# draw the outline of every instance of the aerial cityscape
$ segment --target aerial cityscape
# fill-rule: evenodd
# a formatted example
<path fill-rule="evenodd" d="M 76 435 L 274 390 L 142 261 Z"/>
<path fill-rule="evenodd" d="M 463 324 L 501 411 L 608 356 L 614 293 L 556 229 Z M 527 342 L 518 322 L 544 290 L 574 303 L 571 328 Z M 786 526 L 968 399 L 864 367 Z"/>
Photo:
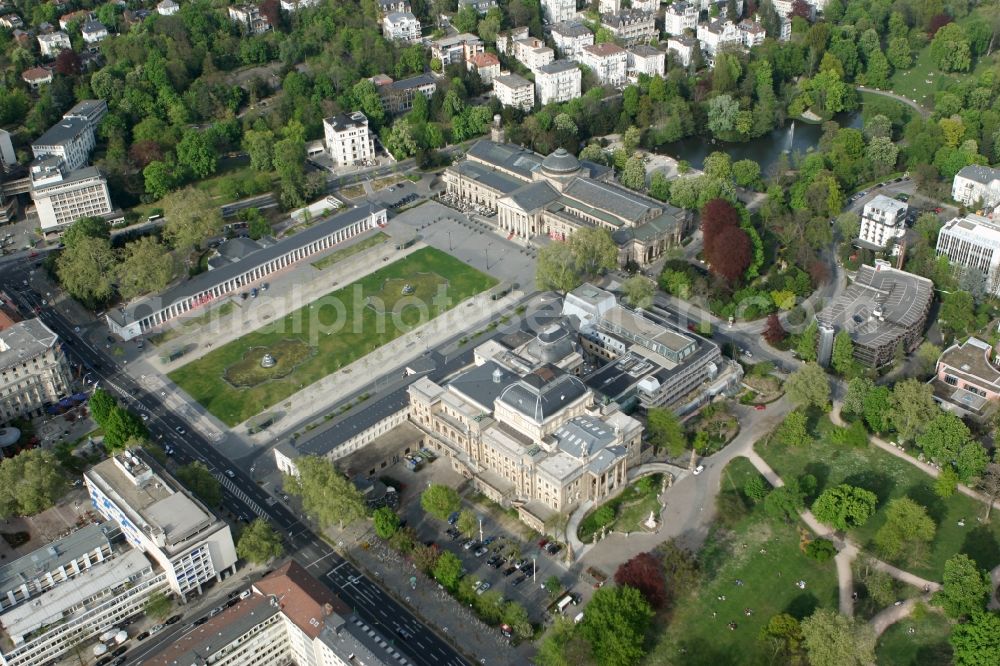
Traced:
<path fill-rule="evenodd" d="M 991 666 L 1000 664 L 1000 190 L 1000 0 L 0 0 L 0 666 L 725 666 Z"/>

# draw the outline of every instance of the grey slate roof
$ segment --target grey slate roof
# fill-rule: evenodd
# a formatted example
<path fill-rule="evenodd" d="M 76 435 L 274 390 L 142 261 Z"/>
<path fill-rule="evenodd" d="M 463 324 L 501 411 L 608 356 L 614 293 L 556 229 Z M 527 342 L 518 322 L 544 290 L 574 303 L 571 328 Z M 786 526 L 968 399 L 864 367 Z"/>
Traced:
<path fill-rule="evenodd" d="M 646 58 L 664 54 L 664 52 L 654 47 L 647 44 L 639 44 L 629 48 L 628 51 L 635 55 Z"/>
<path fill-rule="evenodd" d="M 494 402 L 504 389 L 517 379 L 517 375 L 511 372 L 491 360 L 481 365 L 473 368 L 457 376 L 448 382 L 448 386 L 492 412 Z"/>
<path fill-rule="evenodd" d="M 592 457 L 611 444 L 615 438 L 615 434 L 612 428 L 604 423 L 587 416 L 578 416 L 568 421 L 557 429 L 553 434 L 558 443 L 558 448 L 578 459 Z"/>
<path fill-rule="evenodd" d="M 545 157 L 542 163 L 542 169 L 550 173 L 565 174 L 574 172 L 580 169 L 581 165 L 578 159 L 563 148 L 559 146 L 556 150 Z"/>
<path fill-rule="evenodd" d="M 606 211 L 633 223 L 637 223 L 655 207 L 660 206 L 615 185 L 588 179 L 575 179 L 564 192 L 565 196 Z"/>
<path fill-rule="evenodd" d="M 577 69 L 578 65 L 574 61 L 564 60 L 555 60 L 550 63 L 539 67 L 536 71 L 548 74 L 554 74 L 573 69 Z"/>
<path fill-rule="evenodd" d="M 71 117 L 62 119 L 51 127 L 39 138 L 32 142 L 32 146 L 40 146 L 63 145 L 70 143 L 78 136 L 89 128 L 89 123 L 84 119 L 77 117 Z"/>
<path fill-rule="evenodd" d="M 545 206 L 559 198 L 559 194 L 547 182 L 537 182 L 525 185 L 509 195 L 516 205 L 526 212 L 534 211 Z"/>
<path fill-rule="evenodd" d="M 423 74 L 386 84 L 383 88 L 395 90 L 404 90 L 422 87 L 426 85 L 432 85 L 436 86 L 436 80 L 434 76 L 430 74 Z"/>
<path fill-rule="evenodd" d="M 995 169 L 990 167 L 979 165 L 969 165 L 961 169 L 957 175 L 962 177 L 982 184 L 987 185 L 994 180 L 1000 179 L 1000 169 Z"/>
<path fill-rule="evenodd" d="M 541 166 L 542 157 L 527 149 L 510 144 L 501 144 L 488 140 L 480 140 L 470 147 L 467 154 L 490 164 L 518 174 L 526 180 L 531 180 L 533 172 Z"/>
<path fill-rule="evenodd" d="M 548 364 L 536 370 L 505 389 L 499 396 L 498 400 L 538 423 L 555 414 L 565 406 L 577 400 L 587 392 L 586 386 L 575 376 L 569 375 Z"/>
<path fill-rule="evenodd" d="M 557 33 L 566 37 L 577 37 L 584 36 L 588 34 L 592 34 L 588 28 L 578 21 L 562 21 L 552 26 L 552 32 Z"/>
<path fill-rule="evenodd" d="M 464 161 L 454 164 L 451 169 L 466 177 L 477 181 L 504 194 L 509 194 L 524 186 L 524 182 L 506 174 L 487 168 L 480 164 L 469 161 Z"/>
<path fill-rule="evenodd" d="M 533 86 L 532 82 L 516 74 L 510 74 L 497 77 L 493 79 L 494 87 L 498 82 L 505 86 L 512 88 L 517 88 L 527 86 Z"/>

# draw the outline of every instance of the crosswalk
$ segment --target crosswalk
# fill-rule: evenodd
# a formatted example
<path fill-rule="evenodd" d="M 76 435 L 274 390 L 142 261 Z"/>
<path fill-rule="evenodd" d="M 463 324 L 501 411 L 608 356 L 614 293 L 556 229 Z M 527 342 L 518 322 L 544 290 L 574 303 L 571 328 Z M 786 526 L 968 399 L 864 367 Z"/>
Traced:
<path fill-rule="evenodd" d="M 231 480 L 226 476 L 220 473 L 214 473 L 213 475 L 230 493 L 234 495 L 247 505 L 258 517 L 264 518 L 268 517 L 267 513 L 252 499 Z"/>

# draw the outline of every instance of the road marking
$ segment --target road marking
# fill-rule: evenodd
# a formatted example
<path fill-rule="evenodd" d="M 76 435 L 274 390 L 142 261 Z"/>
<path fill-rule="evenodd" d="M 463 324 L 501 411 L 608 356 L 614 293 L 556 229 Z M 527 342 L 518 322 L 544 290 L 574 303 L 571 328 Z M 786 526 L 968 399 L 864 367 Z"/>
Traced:
<path fill-rule="evenodd" d="M 240 499 L 260 518 L 268 518 L 267 514 L 260 506 L 236 485 L 233 481 L 223 474 L 219 473 L 212 474 L 219 480 L 221 484 L 235 496 Z"/>
<path fill-rule="evenodd" d="M 307 565 L 306 564 L 307 568 L 315 565 L 321 561 L 334 554 L 335 553 L 331 552 L 315 560 L 311 563 Z"/>

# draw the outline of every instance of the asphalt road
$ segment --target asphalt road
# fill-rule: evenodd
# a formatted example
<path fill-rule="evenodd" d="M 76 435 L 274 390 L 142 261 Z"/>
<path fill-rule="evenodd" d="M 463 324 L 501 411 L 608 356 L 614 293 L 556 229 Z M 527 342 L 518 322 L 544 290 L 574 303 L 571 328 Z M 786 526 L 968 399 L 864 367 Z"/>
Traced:
<path fill-rule="evenodd" d="M 187 423 L 164 407 L 164 395 L 157 395 L 146 390 L 121 369 L 116 362 L 78 336 L 72 324 L 53 308 L 42 304 L 42 299 L 25 285 L 32 263 L 25 262 L 5 266 L 0 282 L 26 314 L 39 308 L 38 317 L 65 341 L 68 356 L 78 362 L 93 376 L 98 377 L 103 388 L 112 392 L 133 410 L 150 414 L 147 424 L 156 441 L 173 446 L 175 459 L 180 465 L 195 460 L 203 462 L 222 482 L 224 507 L 235 515 L 250 518 L 256 515 L 266 518 L 285 535 L 287 550 L 370 624 L 383 630 L 387 641 L 396 636 L 398 628 L 405 628 L 413 637 L 395 644 L 413 663 L 426 666 L 469 663 L 445 641 L 400 605 L 311 531 L 310 527 L 258 487 L 252 479 L 218 452 L 209 441 L 190 429 Z M 339 578 L 326 575 L 330 570 L 365 583 L 338 585 Z M 225 470 L 232 470 L 233 478 L 227 478 Z"/>

